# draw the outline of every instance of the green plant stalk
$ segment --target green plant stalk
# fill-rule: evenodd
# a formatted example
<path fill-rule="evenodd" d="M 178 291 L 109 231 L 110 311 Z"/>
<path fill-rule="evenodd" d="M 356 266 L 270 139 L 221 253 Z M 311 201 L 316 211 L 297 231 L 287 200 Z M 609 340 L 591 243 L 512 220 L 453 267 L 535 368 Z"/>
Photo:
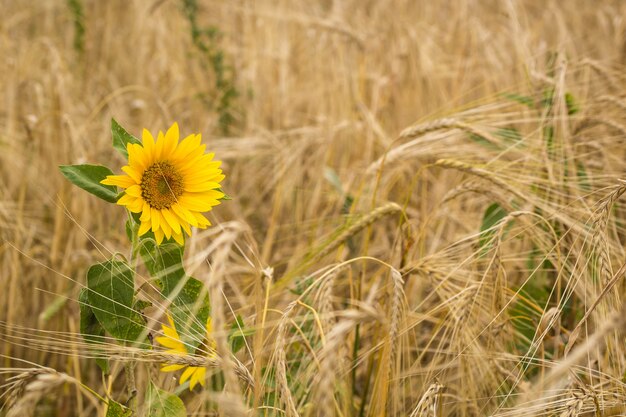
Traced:
<path fill-rule="evenodd" d="M 128 394 L 128 400 L 127 405 L 135 414 L 137 406 L 137 399 L 136 397 L 137 391 L 135 375 L 135 370 L 136 362 L 130 358 L 124 365 L 126 378 L 126 382 Z M 128 218 L 132 226 L 131 231 L 131 250 L 129 258 L 129 264 L 134 273 L 136 270 L 138 256 L 137 255 L 139 248 L 139 238 L 138 231 L 139 225 L 137 225 L 132 217 L 131 213 L 127 210 Z"/>

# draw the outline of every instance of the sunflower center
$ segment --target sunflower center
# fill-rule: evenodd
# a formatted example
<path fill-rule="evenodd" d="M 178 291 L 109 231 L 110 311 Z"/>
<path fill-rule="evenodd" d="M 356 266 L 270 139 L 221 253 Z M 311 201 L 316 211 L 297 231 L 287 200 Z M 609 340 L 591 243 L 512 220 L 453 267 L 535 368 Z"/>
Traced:
<path fill-rule="evenodd" d="M 150 207 L 158 210 L 168 208 L 173 205 L 182 194 L 184 190 L 183 177 L 170 162 L 164 161 L 156 162 L 145 170 L 142 177 L 140 186 L 142 191 L 142 198 L 148 203 Z"/>

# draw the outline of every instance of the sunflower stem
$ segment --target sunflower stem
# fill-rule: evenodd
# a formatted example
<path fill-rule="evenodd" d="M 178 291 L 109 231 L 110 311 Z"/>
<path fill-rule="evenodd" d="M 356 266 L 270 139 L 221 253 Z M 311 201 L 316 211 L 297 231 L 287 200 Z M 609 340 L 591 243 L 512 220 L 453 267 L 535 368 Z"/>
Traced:
<path fill-rule="evenodd" d="M 127 361 L 124 366 L 125 370 L 127 388 L 128 394 L 127 407 L 132 411 L 134 416 L 136 411 L 137 401 L 136 394 L 137 396 L 137 392 L 134 369 L 135 371 L 135 360 Z"/>
<path fill-rule="evenodd" d="M 128 395 L 127 406 L 135 415 L 137 406 L 137 390 L 135 376 L 135 370 L 136 362 L 131 359 L 124 364 Z M 129 259 L 129 263 L 134 273 L 137 268 L 137 254 L 139 245 L 138 226 L 132 216 L 131 212 L 127 210 L 128 218 L 131 225 L 131 249 Z"/>

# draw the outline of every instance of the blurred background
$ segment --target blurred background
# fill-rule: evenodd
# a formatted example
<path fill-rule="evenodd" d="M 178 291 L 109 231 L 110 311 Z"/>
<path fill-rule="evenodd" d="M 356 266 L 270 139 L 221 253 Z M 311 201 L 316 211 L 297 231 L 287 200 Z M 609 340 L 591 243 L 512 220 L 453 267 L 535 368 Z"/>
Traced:
<path fill-rule="evenodd" d="M 58 164 L 98 163 L 118 172 L 124 161 L 111 149 L 110 122 L 112 117 L 137 137 L 143 129 L 164 130 L 177 120 L 183 136 L 196 132 L 224 164 L 224 191 L 234 198 L 214 209 L 209 218 L 216 226 L 193 235 L 186 252 L 196 277 L 206 273 L 224 234 L 233 233 L 222 272 L 233 308 L 252 326 L 258 314 L 256 280 L 264 267 L 274 267 L 274 280 L 286 284 L 273 290 L 270 307 L 280 311 L 295 297 L 299 275 L 359 256 L 375 257 L 403 271 L 403 315 L 397 350 L 402 351 L 389 380 L 379 378 L 377 360 L 369 361 L 384 342 L 375 326 L 361 334 L 368 346 L 353 363 L 349 349 L 341 357 L 354 372 L 350 393 L 336 394 L 337 409 L 352 415 L 410 415 L 435 377 L 447 388 L 437 415 L 497 415 L 505 409 L 516 415 L 555 415 L 569 410 L 566 399 L 548 399 L 534 409 L 515 401 L 542 397 L 548 386 L 531 390 L 537 374 L 548 370 L 530 370 L 517 361 L 537 355 L 539 325 L 553 339 L 542 359 L 554 365 L 562 358 L 567 336 L 602 289 L 602 279 L 580 264 L 593 259 L 595 204 L 612 192 L 624 175 L 626 27 L 626 1 L 345 1 L 79 0 L 0 0 L 0 361 L 5 368 L 26 367 L 24 360 L 58 369 L 96 388 L 102 382 L 97 368 L 69 345 L 64 352 L 45 341 L 45 331 L 60 339 L 79 330 L 77 297 L 88 265 L 127 250 L 123 211 L 75 188 L 59 174 Z M 370 294 L 386 294 L 388 269 L 360 266 L 340 278 L 330 308 L 339 311 Z M 624 392 L 622 338 L 618 332 L 587 366 L 589 386 L 600 384 L 607 393 Z M 497 243 L 499 254 L 492 263 L 480 253 L 479 234 L 496 223 L 488 217 L 495 210 L 498 220 L 519 210 L 530 213 L 527 221 L 516 221 Z M 616 205 L 602 230 L 603 243 L 614 271 L 623 257 L 624 209 Z M 96 411 L 67 390 L 40 415 L 96 415 Z M 509 311 L 517 291 L 530 281 L 532 308 Z M 306 257 L 322 243 L 344 233 L 351 239 L 316 257 Z M 312 413 L 312 399 L 292 387 L 300 414 Z M 391 201 L 403 208 L 404 221 L 395 214 L 373 212 Z M 619 309 L 621 291 L 614 296 L 595 323 Z M 546 314 L 554 306 L 563 319 L 546 325 Z M 522 314 L 531 332 L 505 318 Z M 362 297 L 353 291 L 352 278 L 362 276 Z M 581 401 L 580 412 L 594 410 L 591 396 Z M 282 409 L 285 396 L 274 396 L 271 405 Z M 389 304 L 383 299 L 372 307 L 385 313 Z M 311 381 L 309 374 L 295 372 L 293 380 Z M 484 334 L 496 321 L 502 334 Z M 266 359 L 276 347 L 264 341 Z M 350 220 L 366 218 L 358 231 Z M 475 317 L 470 326 L 454 317 Z M 486 365 L 486 357 L 504 361 Z M 347 371 L 335 377 L 349 380 Z M 472 350 L 465 362 L 458 357 Z"/>

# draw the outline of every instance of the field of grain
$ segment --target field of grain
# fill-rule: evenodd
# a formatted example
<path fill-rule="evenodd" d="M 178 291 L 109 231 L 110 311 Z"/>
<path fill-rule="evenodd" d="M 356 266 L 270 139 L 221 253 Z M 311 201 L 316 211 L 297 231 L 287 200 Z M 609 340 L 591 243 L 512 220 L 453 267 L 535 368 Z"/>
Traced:
<path fill-rule="evenodd" d="M 0 417 L 336 416 L 346 417 L 543 416 L 626 416 L 626 137 L 626 1 L 490 0 L 486 1 L 336 0 L 0 0 Z M 119 174 L 126 161 L 111 145 L 111 119 L 140 139 L 144 128 L 156 133 L 177 122 L 182 136 L 199 133 L 225 174 L 221 189 L 231 197 L 207 213 L 212 227 L 194 230 L 184 246 L 185 277 L 194 276 L 210 301 L 211 332 L 181 355 L 166 352 L 160 342 L 175 302 L 162 295 L 162 281 L 146 257 L 134 257 L 125 230 L 126 211 L 74 186 L 61 173 L 59 165 L 100 164 Z M 108 330 L 90 340 L 84 325 L 92 300 L 82 298 L 90 265 L 113 259 L 133 264 L 131 296 L 144 333 L 141 346 L 123 342 Z M 204 376 L 193 389 L 180 375 L 194 368 Z M 189 319 L 206 326 L 198 310 L 188 311 Z M 160 368 L 174 364 L 184 369 L 165 373 Z"/>

